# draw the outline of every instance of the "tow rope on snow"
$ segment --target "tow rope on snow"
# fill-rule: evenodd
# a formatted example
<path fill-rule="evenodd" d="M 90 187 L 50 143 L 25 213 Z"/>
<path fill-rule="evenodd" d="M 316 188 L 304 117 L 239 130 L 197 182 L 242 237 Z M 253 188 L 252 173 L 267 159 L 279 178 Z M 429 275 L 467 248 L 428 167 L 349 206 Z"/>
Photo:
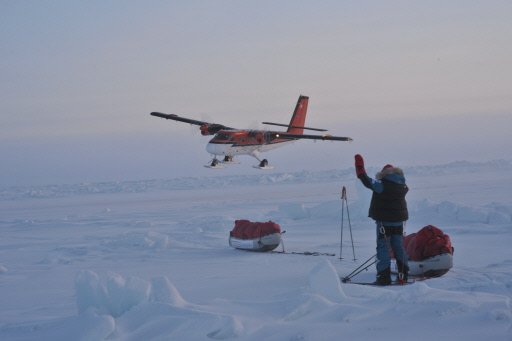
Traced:
<path fill-rule="evenodd" d="M 291 251 L 293 252 L 279 251 L 271 251 L 271 253 L 288 254 L 300 255 L 313 256 L 335 256 L 335 253 L 329 253 L 315 252 L 317 251 L 312 252 L 308 251 L 300 252 Z"/>

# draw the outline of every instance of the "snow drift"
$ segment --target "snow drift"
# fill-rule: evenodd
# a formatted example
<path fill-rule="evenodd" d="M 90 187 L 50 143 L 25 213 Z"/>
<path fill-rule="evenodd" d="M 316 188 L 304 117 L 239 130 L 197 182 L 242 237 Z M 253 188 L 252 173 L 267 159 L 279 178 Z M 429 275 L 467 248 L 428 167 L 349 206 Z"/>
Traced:
<path fill-rule="evenodd" d="M 429 224 L 441 227 L 450 237 L 456 248 L 454 267 L 443 276 L 403 287 L 378 288 L 339 283 L 338 277 L 346 275 L 375 252 L 375 225 L 367 217 L 369 199 L 356 181 L 352 169 L 318 172 L 271 173 L 233 177 L 197 178 L 11 188 L 0 189 L 0 306 L 0 340 L 227 340 L 329 340 L 343 338 L 354 340 L 396 340 L 397 334 L 412 335 L 419 340 L 438 338 L 473 340 L 510 340 L 512 335 L 512 312 L 511 307 L 512 259 L 509 251 L 512 240 L 512 166 L 506 161 L 484 163 L 461 162 L 427 167 L 403 167 L 411 190 L 407 197 L 411 215 L 406 232 L 412 233 Z M 287 251 L 314 251 L 336 253 L 336 257 L 287 254 L 241 252 L 230 247 L 227 238 L 235 220 L 242 218 L 258 221 L 274 220 L 287 232 L 283 238 Z M 343 185 L 347 189 L 357 260 L 339 259 L 341 206 L 340 191 Z M 376 271 L 371 268 L 356 279 L 373 281 Z M 345 237 L 344 253 L 351 246 Z"/>

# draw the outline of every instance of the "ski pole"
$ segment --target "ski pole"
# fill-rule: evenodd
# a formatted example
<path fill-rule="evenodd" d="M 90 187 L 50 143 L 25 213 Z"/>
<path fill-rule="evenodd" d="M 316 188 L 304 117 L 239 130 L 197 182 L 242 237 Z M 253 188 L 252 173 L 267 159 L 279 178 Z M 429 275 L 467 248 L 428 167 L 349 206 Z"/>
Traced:
<path fill-rule="evenodd" d="M 356 261 L 355 250 L 354 246 L 352 230 L 351 226 L 351 222 L 350 217 L 348 205 L 348 198 L 347 196 L 345 187 L 343 187 L 342 196 L 344 197 L 345 207 L 346 205 L 347 215 L 348 221 L 350 234 L 351 240 L 352 249 L 353 253 L 353 261 Z"/>
<path fill-rule="evenodd" d="M 377 262 L 376 260 L 372 262 L 365 267 L 361 269 L 355 273 L 348 277 L 343 278 L 342 282 L 345 283 L 349 281 L 354 277 L 360 273 L 366 270 L 371 266 L 375 264 Z"/>
<path fill-rule="evenodd" d="M 344 217 L 344 199 L 346 196 L 346 190 L 344 185 L 342 188 L 341 198 L 342 202 L 341 201 L 342 207 L 341 225 L 340 238 L 340 253 L 339 258 L 341 261 L 342 257 L 342 253 L 343 237 Z"/>
<path fill-rule="evenodd" d="M 349 227 L 351 242 L 353 254 L 353 261 L 356 261 L 355 251 L 353 237 L 350 217 L 348 205 L 348 200 L 345 186 L 343 186 L 341 195 L 342 205 L 341 229 L 340 236 L 340 256 L 339 258 L 341 261 L 342 257 L 342 252 L 343 236 L 344 218 L 345 206 L 346 208 L 347 214 L 347 218 Z"/>

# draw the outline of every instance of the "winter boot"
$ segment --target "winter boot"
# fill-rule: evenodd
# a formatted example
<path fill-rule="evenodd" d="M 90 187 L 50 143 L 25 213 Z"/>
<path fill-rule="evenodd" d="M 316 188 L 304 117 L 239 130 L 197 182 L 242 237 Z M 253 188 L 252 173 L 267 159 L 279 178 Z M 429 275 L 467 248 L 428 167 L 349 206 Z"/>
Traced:
<path fill-rule="evenodd" d="M 379 285 L 385 286 L 386 285 L 390 285 L 391 283 L 391 273 L 390 268 L 386 268 L 386 269 L 377 273 L 376 284 Z"/>
<path fill-rule="evenodd" d="M 408 266 L 403 264 L 402 262 L 397 260 L 396 262 L 398 274 L 397 278 L 397 282 L 407 282 L 408 280 L 408 274 L 409 268 Z"/>

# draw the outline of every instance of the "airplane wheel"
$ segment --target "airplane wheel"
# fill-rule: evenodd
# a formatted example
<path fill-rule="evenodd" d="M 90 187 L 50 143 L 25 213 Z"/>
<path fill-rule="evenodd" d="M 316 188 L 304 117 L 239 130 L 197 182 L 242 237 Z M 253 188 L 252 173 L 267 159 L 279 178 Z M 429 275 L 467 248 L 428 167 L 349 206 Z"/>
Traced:
<path fill-rule="evenodd" d="M 263 167 L 267 167 L 268 165 L 268 161 L 267 159 L 263 159 L 260 163 L 260 165 L 258 166 Z"/>
<path fill-rule="evenodd" d="M 217 159 L 213 159 L 211 163 L 211 166 L 214 167 L 218 165 L 219 161 Z"/>
<path fill-rule="evenodd" d="M 231 162 L 233 161 L 233 157 L 231 156 L 226 155 L 224 158 L 224 162 Z"/>

